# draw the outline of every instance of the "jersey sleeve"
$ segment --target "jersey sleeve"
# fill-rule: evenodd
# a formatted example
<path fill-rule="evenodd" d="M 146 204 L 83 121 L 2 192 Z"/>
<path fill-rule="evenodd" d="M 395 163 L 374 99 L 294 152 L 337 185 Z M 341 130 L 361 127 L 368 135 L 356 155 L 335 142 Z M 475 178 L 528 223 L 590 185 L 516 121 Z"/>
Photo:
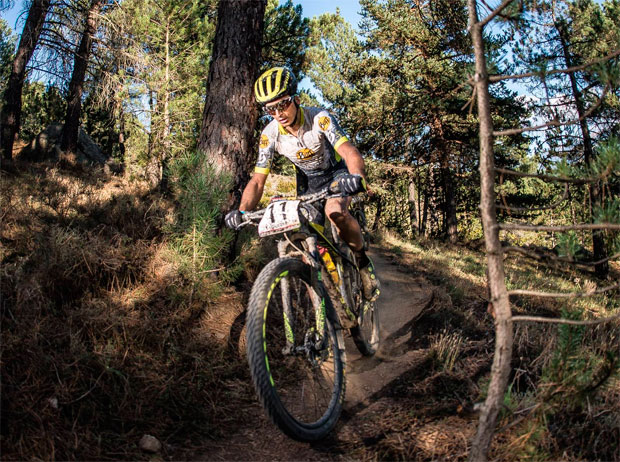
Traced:
<path fill-rule="evenodd" d="M 324 134 L 326 138 L 336 151 L 340 145 L 349 140 L 349 139 L 339 125 L 335 117 L 328 112 L 324 110 L 315 115 L 314 124 L 317 129 Z"/>
<path fill-rule="evenodd" d="M 260 135 L 258 159 L 254 171 L 255 173 L 269 174 L 271 167 L 275 150 L 275 138 L 269 135 L 268 131 L 264 130 Z"/>

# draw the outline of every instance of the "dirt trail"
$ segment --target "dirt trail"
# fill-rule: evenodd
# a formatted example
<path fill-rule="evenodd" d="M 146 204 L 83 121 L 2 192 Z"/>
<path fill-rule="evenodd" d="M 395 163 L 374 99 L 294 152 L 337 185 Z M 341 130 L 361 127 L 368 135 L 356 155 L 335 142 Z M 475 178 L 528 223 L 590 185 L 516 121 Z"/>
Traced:
<path fill-rule="evenodd" d="M 245 424 L 227 439 L 214 442 L 200 459 L 205 460 L 324 460 L 347 456 L 345 448 L 363 445 L 365 436 L 364 425 L 372 414 L 386 412 L 376 400 L 393 381 L 421 360 L 421 353 L 409 349 L 407 342 L 411 336 L 411 326 L 417 317 L 432 304 L 435 297 L 435 290 L 421 278 L 404 272 L 386 256 L 374 248 L 370 253 L 382 284 L 381 296 L 378 302 L 381 319 L 381 347 L 373 358 L 365 358 L 358 353 L 352 340 L 348 335 L 345 341 L 347 354 L 347 388 L 345 405 L 342 417 L 333 435 L 324 442 L 313 445 L 295 442 L 282 434 L 268 419 L 258 402 L 250 409 L 240 409 Z"/>

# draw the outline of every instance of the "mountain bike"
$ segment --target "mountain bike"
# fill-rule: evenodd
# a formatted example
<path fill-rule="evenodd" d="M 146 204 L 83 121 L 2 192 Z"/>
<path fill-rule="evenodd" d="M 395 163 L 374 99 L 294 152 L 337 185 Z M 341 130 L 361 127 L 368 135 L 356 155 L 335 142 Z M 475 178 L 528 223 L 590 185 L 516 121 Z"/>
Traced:
<path fill-rule="evenodd" d="M 265 209 L 243 214 L 244 224 L 257 224 L 260 237 L 277 236 L 278 257 L 265 266 L 258 276 L 252 288 L 246 317 L 247 355 L 253 381 L 260 401 L 273 422 L 288 436 L 299 441 L 316 441 L 326 436 L 335 427 L 340 415 L 345 395 L 345 367 L 346 359 L 343 330 L 348 329 L 359 351 L 366 356 L 374 355 L 379 345 L 379 319 L 375 303 L 363 299 L 361 281 L 354 253 L 338 236 L 335 229 L 323 218 L 322 209 L 327 198 L 340 196 L 335 183 L 326 190 L 296 198 L 272 201 Z M 361 216 L 359 210 L 352 210 L 357 216 Z M 361 207 L 358 200 L 352 207 Z"/>

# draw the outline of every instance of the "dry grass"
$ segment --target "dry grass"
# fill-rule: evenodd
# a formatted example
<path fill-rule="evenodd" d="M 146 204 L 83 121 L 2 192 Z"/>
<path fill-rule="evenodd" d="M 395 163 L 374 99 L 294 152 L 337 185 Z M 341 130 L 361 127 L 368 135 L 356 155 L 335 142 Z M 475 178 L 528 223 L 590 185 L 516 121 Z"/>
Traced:
<path fill-rule="evenodd" d="M 180 459 L 200 437 L 219 435 L 219 424 L 226 421 L 238 391 L 227 390 L 226 381 L 236 383 L 246 372 L 237 355 L 230 355 L 227 341 L 209 330 L 209 309 L 213 301 L 199 294 L 188 304 L 188 286 L 171 258 L 162 229 L 175 218 L 173 204 L 140 183 L 114 177 L 110 178 L 79 169 L 62 169 L 51 165 L 34 168 L 21 165 L 17 174 L 2 174 L 1 282 L 2 370 L 2 460 L 133 460 L 145 458 L 136 445 L 144 433 L 152 434 L 164 442 L 163 455 Z"/>
<path fill-rule="evenodd" d="M 620 460 L 620 378 L 618 365 L 620 348 L 620 321 L 608 324 L 581 329 L 578 333 L 547 324 L 521 323 L 516 325 L 512 375 L 491 456 L 495 460 L 505 461 L 522 460 Z M 377 238 L 393 252 L 403 269 L 421 275 L 451 296 L 452 304 L 439 313 L 430 312 L 418 319 L 417 346 L 427 346 L 443 378 L 467 376 L 476 381 L 465 395 L 465 409 L 477 401 L 483 401 L 492 351 L 493 331 L 492 320 L 486 309 L 488 299 L 485 276 L 485 255 L 479 250 L 462 246 L 455 247 L 432 241 L 405 242 L 392 233 L 384 233 Z M 591 274 L 570 268 L 549 267 L 535 260 L 512 258 L 506 261 L 508 287 L 553 292 L 578 292 L 589 285 L 608 286 L 608 281 L 596 281 Z M 555 299 L 518 297 L 513 300 L 514 313 L 563 318 L 570 313 L 580 313 L 586 319 L 613 316 L 620 308 L 617 292 L 569 301 Z M 402 449 L 390 453 L 390 458 L 408 460 L 457 459 L 460 452 L 419 454 L 424 442 L 433 435 L 425 432 L 415 441 L 400 443 Z M 398 390 L 406 395 L 426 384 L 430 401 L 442 402 L 428 378 L 422 380 Z M 475 340 L 482 340 L 487 349 L 486 354 L 473 355 Z M 483 374 L 472 372 L 475 363 L 488 365 Z M 612 279 L 618 280 L 620 268 L 615 262 L 612 266 Z M 462 392 L 453 386 L 452 392 L 456 395 Z M 466 451 L 466 443 L 459 448 Z M 417 444 L 417 452 L 411 448 Z"/>
<path fill-rule="evenodd" d="M 256 405 L 247 368 L 243 359 L 243 311 L 250 283 L 240 282 L 238 290 L 224 289 L 218 301 L 212 298 L 213 278 L 199 286 L 182 276 L 162 230 L 175 219 L 174 204 L 138 182 L 96 174 L 76 168 L 28 167 L 0 178 L 0 251 L 2 355 L 1 447 L 3 460 L 143 460 L 150 457 L 139 450 L 138 441 L 146 432 L 163 441 L 162 458 L 176 460 L 191 458 L 202 441 L 233 432 L 248 413 L 241 410 Z M 428 241 L 405 242 L 386 232 L 379 239 L 402 270 L 419 276 L 434 285 L 441 298 L 412 324 L 407 348 L 420 352 L 421 361 L 384 389 L 373 404 L 385 409 L 366 415 L 362 433 L 326 445 L 325 458 L 352 460 L 464 460 L 478 419 L 473 405 L 483 399 L 493 352 L 493 321 L 487 310 L 484 255 L 480 251 Z M 619 460 L 620 386 L 617 375 L 585 394 L 570 380 L 576 364 L 564 362 L 565 375 L 551 374 L 559 341 L 556 326 L 521 324 L 516 329 L 511 388 L 491 456 L 498 460 Z M 508 262 L 512 287 L 571 291 L 584 286 L 587 275 L 545 268 L 536 261 Z M 618 348 L 618 325 L 588 329 L 580 340 L 592 357 Z M 247 279 L 251 280 L 274 250 L 252 239 L 240 240 Z M 559 316 L 564 305 L 556 301 L 516 299 L 514 309 L 519 313 Z M 618 311 L 618 299 L 599 296 L 579 308 L 591 318 Z M 592 378 L 605 377 L 605 361 L 590 364 L 597 369 Z M 288 190 L 291 184 L 276 177 L 272 191 Z"/>

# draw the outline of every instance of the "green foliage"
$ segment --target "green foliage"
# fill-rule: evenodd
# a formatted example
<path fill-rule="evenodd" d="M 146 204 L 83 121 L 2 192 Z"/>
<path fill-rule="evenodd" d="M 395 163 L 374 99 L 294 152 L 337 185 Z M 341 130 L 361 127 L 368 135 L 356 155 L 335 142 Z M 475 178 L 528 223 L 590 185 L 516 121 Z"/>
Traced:
<path fill-rule="evenodd" d="M 184 276 L 195 283 L 203 281 L 215 271 L 220 271 L 220 280 L 226 280 L 235 275 L 230 272 L 236 272 L 238 268 L 222 270 L 219 266 L 224 259 L 232 236 L 230 232 L 218 233 L 221 216 L 221 207 L 227 197 L 230 179 L 228 175 L 217 172 L 216 168 L 205 161 L 204 156 L 197 152 L 187 152 L 179 157 L 171 166 L 171 181 L 176 200 L 178 204 L 177 219 L 168 231 L 172 247 L 176 252 L 181 271 Z"/>
<path fill-rule="evenodd" d="M 210 59 L 211 45 L 215 31 L 215 20 L 216 0 L 201 2 L 197 0 L 187 2 L 140 0 L 126 0 L 122 6 L 109 14 L 109 33 L 114 35 L 116 42 L 108 55 L 108 66 L 112 69 L 110 82 L 102 78 L 102 90 L 107 92 L 108 104 L 122 104 L 122 112 L 134 115 L 146 137 L 133 145 L 142 151 L 130 153 L 135 158 L 141 159 L 145 164 L 154 158 L 163 165 L 188 150 L 192 150 L 196 144 L 205 92 L 206 68 Z"/>
<path fill-rule="evenodd" d="M 83 111 L 82 124 L 85 130 L 92 139 L 96 143 L 100 146 L 106 155 L 120 159 L 120 155 L 118 141 L 119 134 L 118 119 L 118 114 L 115 114 L 113 109 L 106 105 L 99 104 L 90 94 L 83 103 Z"/>
<path fill-rule="evenodd" d="M 555 248 L 557 252 L 559 257 L 573 257 L 583 248 L 577 233 L 573 231 L 568 231 L 570 232 L 560 234 L 558 237 L 558 242 Z"/>
<path fill-rule="evenodd" d="M 288 0 L 280 5 L 278 0 L 269 0 L 265 15 L 265 23 L 263 35 L 263 45 L 261 51 L 261 67 L 262 71 L 274 66 L 287 66 L 300 78 L 304 67 L 310 31 L 308 19 L 303 17 L 303 11 L 301 5 L 294 6 L 292 0 Z"/>
<path fill-rule="evenodd" d="M 4 19 L 0 18 L 0 96 L 4 93 L 5 88 L 9 78 L 14 57 L 14 50 L 17 39 L 15 35 L 13 35 L 11 29 L 8 24 Z M 1 109 L 1 105 L 3 100 L 0 100 L 0 111 Z"/>
<path fill-rule="evenodd" d="M 22 96 L 22 119 L 20 133 L 20 138 L 27 141 L 33 138 L 37 135 L 50 124 L 55 123 L 63 123 L 65 115 L 66 107 L 65 99 L 58 88 L 52 85 L 46 85 L 40 82 L 32 82 L 25 81 Z"/>
<path fill-rule="evenodd" d="M 558 327 L 557 343 L 550 361 L 543 371 L 542 380 L 546 384 L 542 389 L 548 398 L 554 397 L 558 391 L 562 391 L 558 409 L 564 409 L 567 404 L 572 408 L 579 408 L 586 405 L 586 397 L 595 392 L 611 377 L 618 373 L 617 333 L 615 338 L 602 335 L 598 340 L 601 344 L 592 344 L 588 338 L 591 327 L 563 324 Z M 563 310 L 562 318 L 578 320 L 583 319 L 582 311 L 571 311 Z M 547 403 L 553 405 L 553 399 Z"/>
<path fill-rule="evenodd" d="M 592 163 L 588 166 L 591 176 L 599 177 L 602 181 L 606 182 L 613 181 L 613 177 L 618 175 L 620 172 L 620 143 L 617 137 L 613 136 L 611 138 L 601 143 L 597 147 L 597 154 Z"/>
<path fill-rule="evenodd" d="M 357 35 L 350 25 L 337 14 L 325 14 L 312 20 L 312 47 L 308 50 L 311 66 L 308 74 L 365 157 L 412 168 L 406 171 L 410 181 L 415 180 L 418 194 L 417 205 L 419 221 L 415 227 L 411 226 L 412 213 L 407 180 L 403 175 L 389 179 L 382 175 L 380 189 L 390 192 L 382 197 L 385 212 L 393 216 L 381 216 L 382 223 L 408 235 L 424 232 L 433 235 L 445 234 L 456 210 L 457 217 L 476 208 L 479 200 L 477 117 L 465 109 L 471 97 L 471 89 L 464 85 L 472 71 L 473 58 L 467 31 L 465 2 L 418 2 L 415 7 L 405 0 L 381 1 L 362 0 L 361 34 Z M 497 127 L 514 126 L 525 113 L 524 108 L 503 85 L 492 88 L 494 115 Z M 527 142 L 521 135 L 503 138 L 497 152 L 497 165 L 512 167 L 527 149 Z"/>

